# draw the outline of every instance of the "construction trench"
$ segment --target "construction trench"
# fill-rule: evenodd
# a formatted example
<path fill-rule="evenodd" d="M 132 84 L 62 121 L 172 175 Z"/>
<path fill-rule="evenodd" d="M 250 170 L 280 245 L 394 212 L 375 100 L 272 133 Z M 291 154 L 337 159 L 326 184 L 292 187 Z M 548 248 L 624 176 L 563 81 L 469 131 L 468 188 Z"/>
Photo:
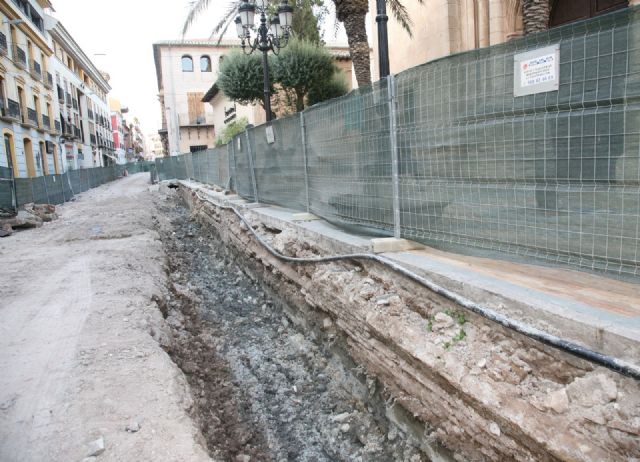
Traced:
<path fill-rule="evenodd" d="M 170 291 L 155 300 L 170 329 L 153 334 L 187 376 L 195 403 L 193 411 L 211 456 L 216 460 L 346 460 L 378 461 L 516 460 L 637 460 L 640 456 L 640 386 L 635 379 L 544 344 L 480 316 L 375 261 L 347 260 L 315 264 L 296 264 L 276 258 L 253 235 L 228 205 L 231 198 L 219 189 L 188 182 L 161 183 L 156 194 L 158 228 L 166 253 Z M 312 257 L 353 253 L 353 249 L 300 227 L 264 218 L 247 205 L 241 211 L 258 235 L 277 251 L 289 257 Z M 631 358 L 638 358 L 637 344 L 620 340 L 617 347 Z M 597 341 L 616 352 L 614 341 L 606 337 Z"/>

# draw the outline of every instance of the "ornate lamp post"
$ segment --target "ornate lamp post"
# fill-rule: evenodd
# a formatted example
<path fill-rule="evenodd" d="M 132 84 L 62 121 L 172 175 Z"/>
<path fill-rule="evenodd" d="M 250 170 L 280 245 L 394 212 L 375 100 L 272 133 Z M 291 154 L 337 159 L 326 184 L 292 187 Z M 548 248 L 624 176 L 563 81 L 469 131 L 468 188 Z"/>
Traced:
<path fill-rule="evenodd" d="M 293 9 L 285 0 L 277 7 L 277 13 L 267 23 L 268 7 L 268 0 L 255 0 L 255 3 L 243 2 L 238 9 L 239 14 L 235 19 L 236 29 L 244 54 L 252 54 L 256 49 L 263 53 L 262 57 L 264 78 L 264 105 L 267 122 L 272 119 L 270 100 L 270 81 L 267 52 L 272 51 L 276 56 L 289 42 L 293 13 Z M 254 24 L 256 9 L 259 14 L 259 24 Z M 252 32 L 256 35 L 252 38 Z"/>

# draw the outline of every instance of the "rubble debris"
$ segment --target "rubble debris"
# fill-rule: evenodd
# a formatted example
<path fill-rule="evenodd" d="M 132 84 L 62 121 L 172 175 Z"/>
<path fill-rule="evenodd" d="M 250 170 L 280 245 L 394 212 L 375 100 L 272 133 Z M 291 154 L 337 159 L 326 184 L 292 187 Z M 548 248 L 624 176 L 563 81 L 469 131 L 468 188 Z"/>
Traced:
<path fill-rule="evenodd" d="M 88 444 L 88 450 L 87 455 L 88 457 L 97 456 L 101 454 L 105 451 L 105 446 L 104 439 L 101 435 L 99 438 L 93 441 Z"/>

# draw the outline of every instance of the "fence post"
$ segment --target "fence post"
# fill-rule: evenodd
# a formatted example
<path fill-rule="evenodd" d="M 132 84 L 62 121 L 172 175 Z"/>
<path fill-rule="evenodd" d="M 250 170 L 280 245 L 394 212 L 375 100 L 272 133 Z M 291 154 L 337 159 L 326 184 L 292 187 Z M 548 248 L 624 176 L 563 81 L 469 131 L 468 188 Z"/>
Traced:
<path fill-rule="evenodd" d="M 228 145 L 227 151 L 228 175 L 228 184 L 226 189 L 231 190 L 235 189 L 235 164 L 234 143 L 233 138 Z M 232 169 L 232 164 L 233 166 L 233 172 Z"/>
<path fill-rule="evenodd" d="M 308 165 L 306 143 L 306 135 L 304 114 L 301 110 L 300 115 L 300 119 L 301 139 L 304 169 L 305 192 L 306 194 L 306 210 L 308 214 L 310 211 L 309 184 L 308 173 Z"/>
<path fill-rule="evenodd" d="M 248 130 L 245 130 L 245 135 L 247 143 L 247 147 L 249 164 L 251 175 L 251 179 L 253 187 L 254 197 L 254 202 L 257 203 L 259 202 L 257 187 L 256 180 L 255 170 L 252 153 L 252 149 L 248 132 Z"/>
<path fill-rule="evenodd" d="M 392 167 L 392 182 L 393 204 L 394 237 L 399 239 L 401 235 L 400 208 L 399 191 L 399 160 L 398 156 L 396 119 L 397 115 L 397 103 L 395 79 L 392 73 L 387 78 L 389 102 L 389 119 L 390 123 L 389 130 Z"/>

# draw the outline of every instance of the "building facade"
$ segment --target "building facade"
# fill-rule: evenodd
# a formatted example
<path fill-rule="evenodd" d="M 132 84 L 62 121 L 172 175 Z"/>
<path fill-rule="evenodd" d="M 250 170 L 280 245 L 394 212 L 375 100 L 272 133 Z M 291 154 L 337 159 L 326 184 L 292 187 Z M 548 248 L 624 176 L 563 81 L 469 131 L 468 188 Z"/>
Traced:
<path fill-rule="evenodd" d="M 61 173 L 64 169 L 57 141 L 61 126 L 55 107 L 53 88 L 54 84 L 49 62 L 53 52 L 45 26 L 45 9 L 51 7 L 50 1 L 2 0 L 0 4 L 0 128 L 3 134 L 2 153 L 0 157 L 0 166 L 11 168 L 15 177 L 32 177 L 47 174 Z"/>
<path fill-rule="evenodd" d="M 214 147 L 216 137 L 222 125 L 223 120 L 216 116 L 211 106 L 203 102 L 203 97 L 216 81 L 220 61 L 232 48 L 240 45 L 235 41 L 223 41 L 219 44 L 215 41 L 164 41 L 153 44 L 162 120 L 162 127 L 158 132 L 168 154 L 173 155 Z M 257 107 L 249 106 L 244 112 L 250 122 L 256 124 L 264 121 L 264 114 Z"/>
<path fill-rule="evenodd" d="M 215 147 L 217 137 L 227 124 L 238 118 L 246 117 L 250 124 L 258 125 L 265 122 L 266 118 L 263 108 L 259 105 L 241 105 L 229 100 L 217 89 L 216 82 L 220 64 L 226 54 L 239 46 L 239 41 L 165 41 L 154 44 L 154 52 L 162 119 L 162 127 L 159 131 L 164 152 L 173 155 Z M 342 70 L 350 89 L 353 81 L 351 60 L 346 46 L 335 45 L 327 47 L 335 57 L 337 66 Z"/>
<path fill-rule="evenodd" d="M 0 126 L 3 136 L 0 158 L 0 166 L 10 167 L 15 177 L 31 177 L 64 172 L 69 169 L 85 168 L 107 165 L 114 162 L 109 114 L 106 98 L 110 88 L 107 75 L 100 73 L 60 22 L 49 14 L 53 5 L 47 0 L 0 0 Z"/>
<path fill-rule="evenodd" d="M 53 52 L 51 59 L 51 68 L 54 80 L 55 96 L 54 101 L 61 124 L 62 134 L 60 141 L 66 169 L 88 168 L 113 164 L 116 160 L 112 138 L 107 95 L 110 90 L 109 77 L 98 70 L 60 22 L 51 16 L 46 16 L 46 25 L 51 37 Z"/>
<path fill-rule="evenodd" d="M 420 64 L 445 56 L 456 53 L 503 43 L 507 40 L 524 35 L 523 12 L 523 0 L 448 0 L 434 1 L 402 0 L 407 10 L 407 15 L 413 22 L 411 37 L 393 16 L 389 13 L 388 30 L 388 38 L 391 49 L 389 55 L 391 73 L 397 73 Z M 552 27 L 591 17 L 633 4 L 639 4 L 640 0 L 608 0 L 604 1 L 588 0 L 549 0 L 546 6 L 543 1 L 534 2 L 537 14 L 542 6 L 548 7 L 549 18 L 548 25 Z M 376 0 L 369 0 L 371 37 L 372 41 L 371 67 L 373 80 L 378 80 L 379 75 L 378 60 L 378 47 L 376 17 Z"/>
<path fill-rule="evenodd" d="M 126 123 L 124 119 L 123 112 L 127 112 L 127 108 L 123 109 L 119 100 L 113 98 L 109 98 L 110 117 L 112 133 L 112 138 L 114 145 L 115 154 L 118 164 L 123 164 L 127 162 L 126 157 L 126 152 L 124 142 L 124 128 Z"/>

